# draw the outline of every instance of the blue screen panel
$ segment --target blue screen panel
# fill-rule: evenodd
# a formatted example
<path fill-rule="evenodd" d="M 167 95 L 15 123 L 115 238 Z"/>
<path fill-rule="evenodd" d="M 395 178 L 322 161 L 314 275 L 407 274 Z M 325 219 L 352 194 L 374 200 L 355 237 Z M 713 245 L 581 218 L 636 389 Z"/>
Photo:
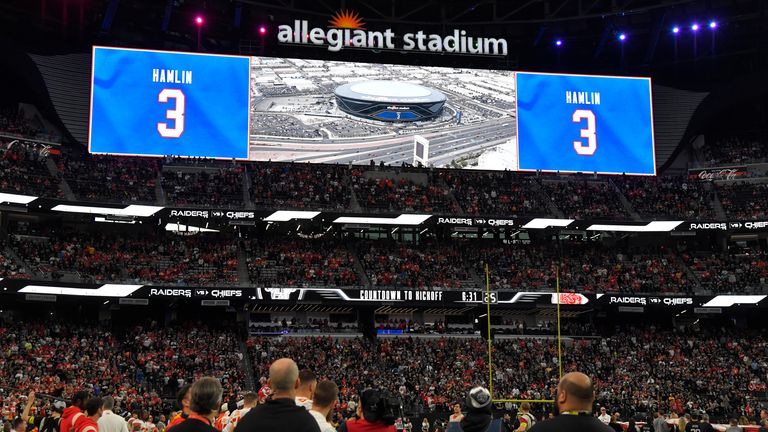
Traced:
<path fill-rule="evenodd" d="M 520 170 L 562 171 L 619 174 L 655 175 L 654 139 L 653 134 L 650 80 L 644 78 L 581 76 L 525 73 L 516 73 L 518 127 L 518 153 Z"/>
<path fill-rule="evenodd" d="M 91 121 L 89 149 L 92 153 L 159 156 L 170 155 L 195 157 L 248 159 L 249 58 L 95 47 L 93 54 Z"/>

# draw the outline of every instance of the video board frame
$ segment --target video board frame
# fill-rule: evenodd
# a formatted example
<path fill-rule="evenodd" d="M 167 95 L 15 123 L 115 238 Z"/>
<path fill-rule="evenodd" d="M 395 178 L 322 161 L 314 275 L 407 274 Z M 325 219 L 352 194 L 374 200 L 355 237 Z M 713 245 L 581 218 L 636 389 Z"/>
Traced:
<path fill-rule="evenodd" d="M 94 83 L 97 67 L 95 59 L 97 49 L 124 50 L 116 47 L 93 47 L 91 109 L 89 120 L 89 152 L 97 154 L 156 157 L 172 155 L 184 157 L 206 157 L 214 159 L 365 165 L 372 161 L 392 166 L 415 163 L 416 136 L 422 136 L 430 142 L 429 165 L 434 167 L 500 170 L 652 176 L 656 174 L 656 163 L 651 78 L 547 73 L 338 61 L 206 54 L 155 50 L 123 49 L 132 52 L 242 59 L 248 61 L 248 78 L 247 144 L 242 157 L 228 155 L 186 154 L 133 151 L 108 151 L 94 149 Z M 650 167 L 642 172 L 603 168 L 621 162 L 621 158 L 611 158 L 595 169 L 552 169 L 521 166 L 521 133 L 518 82 L 519 74 L 558 77 L 601 78 L 643 80 L 648 86 L 650 145 L 645 148 Z M 408 89 L 385 96 L 381 89 L 393 90 L 396 83 Z M 346 75 L 335 75 L 327 71 L 352 70 Z M 275 76 L 274 82 L 263 82 L 268 73 Z M 445 81 L 451 75 L 456 81 Z M 400 82 L 392 79 L 402 75 Z M 456 83 L 467 84 L 461 88 Z"/>

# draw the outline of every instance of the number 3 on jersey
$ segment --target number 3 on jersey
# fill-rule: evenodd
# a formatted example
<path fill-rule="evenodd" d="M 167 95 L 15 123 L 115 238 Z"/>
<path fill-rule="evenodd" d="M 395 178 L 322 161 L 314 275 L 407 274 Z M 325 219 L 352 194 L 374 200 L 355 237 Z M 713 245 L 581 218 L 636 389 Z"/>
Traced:
<path fill-rule="evenodd" d="M 587 121 L 587 127 L 580 130 L 580 136 L 587 139 L 587 144 L 585 147 L 583 141 L 579 140 L 573 141 L 573 147 L 577 154 L 583 156 L 593 156 L 597 149 L 596 122 L 594 113 L 590 110 L 579 109 L 575 111 L 572 116 L 572 121 L 575 123 L 581 123 L 585 118 Z"/>
<path fill-rule="evenodd" d="M 169 99 L 175 99 L 175 108 L 166 111 L 166 118 L 174 122 L 172 129 L 168 125 L 168 123 L 160 122 L 157 123 L 157 130 L 162 137 L 167 138 L 180 138 L 184 131 L 185 101 L 185 95 L 180 89 L 163 89 L 158 95 L 158 102 L 163 103 L 168 103 Z"/>

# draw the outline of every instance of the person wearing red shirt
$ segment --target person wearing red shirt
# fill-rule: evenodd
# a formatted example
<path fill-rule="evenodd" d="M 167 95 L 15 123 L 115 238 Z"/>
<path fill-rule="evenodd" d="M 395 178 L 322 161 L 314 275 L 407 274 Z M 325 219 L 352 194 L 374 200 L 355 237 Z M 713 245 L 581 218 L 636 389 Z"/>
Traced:
<path fill-rule="evenodd" d="M 85 411 L 84 415 L 79 416 L 74 422 L 74 432 L 99 432 L 98 423 L 97 423 L 103 412 L 103 400 L 98 397 L 92 397 L 87 400 L 84 405 Z"/>
<path fill-rule="evenodd" d="M 196 381 L 191 387 L 189 401 L 189 414 L 186 420 L 176 427 L 175 431 L 180 432 L 216 432 L 216 430 L 212 425 L 217 412 L 222 401 L 223 390 L 221 384 L 217 379 L 210 377 L 205 377 Z"/>
<path fill-rule="evenodd" d="M 187 384 L 181 388 L 177 394 L 177 402 L 180 408 L 181 408 L 181 412 L 172 418 L 170 422 L 166 428 L 166 432 L 175 426 L 181 423 L 186 420 L 189 415 L 190 411 L 190 390 L 192 386 L 191 384 Z"/>
<path fill-rule="evenodd" d="M 360 403 L 357 409 L 357 419 L 349 420 L 339 429 L 348 432 L 396 432 L 394 424 L 386 424 L 381 417 L 383 416 L 384 401 L 380 391 L 372 389 L 365 389 L 360 396 Z"/>
<path fill-rule="evenodd" d="M 87 392 L 83 391 L 78 391 L 73 397 L 72 404 L 63 411 L 60 426 L 60 432 L 72 432 L 74 427 L 73 422 L 76 416 L 80 417 L 83 411 L 85 402 L 89 396 Z"/>

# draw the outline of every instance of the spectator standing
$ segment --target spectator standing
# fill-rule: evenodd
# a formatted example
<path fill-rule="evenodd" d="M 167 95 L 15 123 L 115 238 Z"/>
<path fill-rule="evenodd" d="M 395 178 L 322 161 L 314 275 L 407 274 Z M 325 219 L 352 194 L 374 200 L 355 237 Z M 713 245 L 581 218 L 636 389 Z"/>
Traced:
<path fill-rule="evenodd" d="M 314 394 L 317 383 L 316 375 L 309 369 L 302 369 L 299 374 L 299 379 L 300 383 L 295 400 L 297 406 L 301 406 L 308 410 L 312 408 Z"/>
<path fill-rule="evenodd" d="M 600 414 L 597 418 L 606 425 L 610 423 L 611 419 L 611 415 L 608 414 L 606 408 L 601 406 L 600 410 Z"/>
<path fill-rule="evenodd" d="M 247 413 L 258 404 L 258 394 L 253 392 L 249 392 L 244 395 L 243 403 L 243 407 L 234 411 L 231 416 L 229 422 L 225 428 L 223 432 L 232 432 L 242 418 Z"/>
<path fill-rule="evenodd" d="M 765 420 L 761 420 L 760 422 L 761 428 L 760 426 L 759 432 L 768 432 L 768 419 L 763 419 Z"/>
<path fill-rule="evenodd" d="M 319 432 L 320 430 L 314 418 L 304 408 L 297 406 L 295 400 L 297 390 L 300 384 L 298 367 L 293 360 L 284 358 L 274 361 L 269 370 L 269 387 L 271 391 L 271 399 L 249 411 L 241 420 L 234 432 Z"/>
<path fill-rule="evenodd" d="M 715 432 L 715 430 L 713 426 L 712 426 L 710 422 L 710 418 L 708 414 L 703 414 L 702 416 L 701 429 L 702 431 L 707 432 Z"/>
<path fill-rule="evenodd" d="M 669 432 L 669 425 L 667 424 L 665 416 L 659 411 L 654 414 L 653 427 L 655 432 Z"/>
<path fill-rule="evenodd" d="M 177 403 L 181 411 L 172 419 L 168 425 L 166 430 L 169 430 L 173 427 L 183 422 L 189 415 L 190 400 L 190 396 L 191 384 L 186 384 L 178 391 L 177 396 Z"/>
<path fill-rule="evenodd" d="M 225 403 L 221 405 L 221 406 L 215 421 L 213 427 L 219 431 L 223 431 L 223 430 L 229 422 L 229 417 L 230 411 L 229 404 Z"/>
<path fill-rule="evenodd" d="M 113 412 L 114 406 L 114 399 L 110 396 L 108 396 L 103 399 L 103 411 L 102 415 L 98 420 L 98 424 L 99 432 L 128 432 L 127 424 L 124 419 Z"/>
<path fill-rule="evenodd" d="M 340 428 L 340 432 L 396 432 L 394 424 L 386 424 L 383 419 L 384 400 L 381 391 L 373 389 L 365 389 L 360 396 L 360 403 L 357 408 L 357 418 L 348 421 Z"/>
<path fill-rule="evenodd" d="M 502 421 L 502 431 L 505 432 L 512 432 L 516 430 L 516 429 L 509 413 L 505 413 L 503 416 Z"/>
<path fill-rule="evenodd" d="M 60 430 L 61 416 L 66 406 L 66 404 L 62 401 L 54 401 L 52 405 L 52 409 L 50 415 L 43 418 L 40 424 L 39 428 L 39 432 L 59 432 Z"/>
<path fill-rule="evenodd" d="M 98 397 L 92 397 L 87 400 L 84 405 L 85 412 L 84 415 L 78 416 L 74 421 L 74 428 L 75 432 L 99 432 L 98 422 L 103 412 L 103 400 Z"/>
<path fill-rule="evenodd" d="M 217 379 L 210 377 L 204 377 L 194 382 L 190 389 L 189 414 L 186 420 L 174 427 L 174 432 L 217 432 L 213 425 L 213 421 L 222 402 L 223 390 L 221 383 Z"/>
<path fill-rule="evenodd" d="M 531 432 L 610 432 L 613 430 L 592 415 L 592 407 L 595 397 L 594 385 L 589 377 L 582 373 L 572 372 L 563 376 L 558 385 L 555 402 L 557 411 L 561 414 L 552 419 L 541 422 L 531 428 Z"/>
<path fill-rule="evenodd" d="M 60 432 L 71 432 L 74 428 L 73 422 L 76 416 L 82 415 L 85 403 L 89 396 L 87 392 L 83 391 L 79 391 L 72 397 L 72 404 L 63 411 L 60 426 Z"/>
<path fill-rule="evenodd" d="M 462 421 L 464 417 L 462 413 L 460 404 L 456 403 L 453 407 L 453 414 L 450 415 L 449 419 L 449 423 L 457 423 Z"/>
<path fill-rule="evenodd" d="M 623 432 L 623 428 L 619 422 L 619 418 L 618 414 L 613 414 L 609 423 L 608 426 L 616 432 Z M 636 431 L 628 431 L 631 432 L 638 432 Z"/>
<path fill-rule="evenodd" d="M 655 432 L 653 420 L 652 422 L 650 418 L 647 418 L 643 425 L 639 427 L 640 432 Z"/>
<path fill-rule="evenodd" d="M 709 423 L 709 416 L 705 414 L 703 416 L 699 412 L 695 412 L 692 416 L 692 421 L 688 423 L 685 428 L 685 432 L 714 432 L 714 428 Z"/>
<path fill-rule="evenodd" d="M 519 427 L 517 428 L 517 432 L 523 432 L 527 431 L 534 425 L 536 421 L 534 416 L 530 414 L 530 404 L 527 402 L 523 402 L 520 407 L 520 411 L 518 414 Z"/>
<path fill-rule="evenodd" d="M 741 428 L 738 425 L 738 420 L 734 418 L 730 420 L 728 428 L 726 428 L 725 432 L 741 432 Z"/>
<path fill-rule="evenodd" d="M 321 432 L 336 432 L 336 429 L 332 426 L 328 420 L 330 416 L 337 404 L 339 391 L 338 385 L 331 381 L 322 381 L 316 385 L 313 393 L 312 406 L 308 411 L 316 421 Z"/>

